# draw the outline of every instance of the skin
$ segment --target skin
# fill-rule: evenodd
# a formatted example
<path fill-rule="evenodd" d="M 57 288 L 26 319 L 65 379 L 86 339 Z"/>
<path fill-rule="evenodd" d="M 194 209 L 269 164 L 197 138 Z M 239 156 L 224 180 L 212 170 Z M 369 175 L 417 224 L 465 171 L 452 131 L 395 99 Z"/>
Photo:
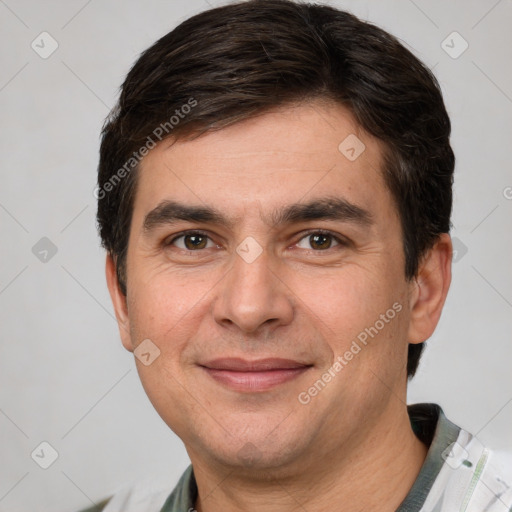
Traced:
<path fill-rule="evenodd" d="M 199 491 L 196 509 L 201 512 L 260 511 L 395 510 L 411 489 L 428 450 L 413 434 L 406 409 L 406 367 L 408 343 L 419 343 L 431 336 L 439 319 L 451 279 L 451 240 L 445 233 L 422 260 L 416 280 L 406 280 L 400 223 L 396 207 L 380 173 L 382 144 L 358 127 L 351 115 L 340 105 L 318 101 L 282 108 L 191 140 L 163 141 L 144 158 L 140 171 L 127 254 L 127 297 L 120 292 L 113 259 L 107 256 L 106 275 L 125 348 L 132 352 L 144 339 L 151 339 L 161 353 L 148 367 L 136 360 L 141 381 L 153 405 L 170 428 L 183 440 L 193 465 Z M 213 358 L 230 356 L 251 359 L 282 357 L 313 365 L 296 378 L 264 392 L 238 392 L 214 381 L 198 364 Z M 330 196 L 341 197 L 369 212 L 373 223 L 364 225 L 344 220 L 316 220 L 276 226 L 269 223 L 269 214 L 285 205 Z M 230 228 L 212 223 L 181 221 L 144 231 L 144 217 L 165 199 L 215 208 L 237 222 Z M 403 307 L 305 406 L 297 400 L 350 348 L 352 341 L 397 303 Z M 349 134 L 355 134 L 367 147 L 352 163 L 337 148 Z M 249 264 L 235 250 L 250 235 L 264 251 Z M 199 229 L 208 235 L 201 250 L 175 236 L 187 229 Z M 326 250 L 311 241 L 309 230 L 326 229 L 347 243 L 340 244 L 328 237 Z"/>

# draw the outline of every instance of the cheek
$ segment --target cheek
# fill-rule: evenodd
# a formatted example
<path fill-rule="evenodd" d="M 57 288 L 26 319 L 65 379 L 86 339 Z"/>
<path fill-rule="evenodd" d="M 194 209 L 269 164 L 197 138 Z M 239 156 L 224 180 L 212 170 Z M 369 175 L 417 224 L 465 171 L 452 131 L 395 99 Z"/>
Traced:
<path fill-rule="evenodd" d="M 372 272 L 366 267 L 353 264 L 342 268 L 311 272 L 307 275 L 303 273 L 289 274 L 288 282 L 293 283 L 290 287 L 293 291 L 298 303 L 308 316 L 312 316 L 313 323 L 317 323 L 320 328 L 325 327 L 326 331 L 331 333 L 331 337 L 336 333 L 354 336 L 370 321 L 378 319 L 380 314 L 385 312 L 395 302 L 390 293 L 394 288 L 384 281 L 381 275 L 377 272 Z M 376 277 L 380 275 L 380 281 Z"/>
<path fill-rule="evenodd" d="M 380 388 L 379 379 L 392 380 L 392 375 L 398 374 L 406 356 L 406 327 L 407 323 L 406 290 L 403 278 L 399 278 L 397 271 L 392 264 L 386 269 L 353 264 L 347 267 L 306 276 L 296 273 L 293 283 L 292 289 L 300 299 L 304 313 L 325 340 L 332 362 L 336 361 L 339 356 L 343 357 L 343 377 L 339 378 L 334 388 L 341 386 L 351 390 L 358 389 L 363 393 L 372 383 Z"/>
<path fill-rule="evenodd" d="M 202 314 L 205 304 L 205 290 L 211 289 L 211 284 L 197 279 L 190 279 L 163 272 L 154 272 L 133 280 L 129 295 L 129 299 L 131 292 L 134 299 L 129 302 L 129 312 L 132 330 L 137 339 L 132 341 L 138 342 L 142 339 L 148 338 L 155 342 L 162 351 L 177 350 L 181 345 L 180 341 L 197 322 L 198 316 Z"/>

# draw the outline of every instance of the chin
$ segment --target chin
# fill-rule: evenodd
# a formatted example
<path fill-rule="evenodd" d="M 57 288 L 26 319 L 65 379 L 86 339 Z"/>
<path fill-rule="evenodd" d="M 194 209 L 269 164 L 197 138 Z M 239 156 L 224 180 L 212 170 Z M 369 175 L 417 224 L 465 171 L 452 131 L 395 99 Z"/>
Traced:
<path fill-rule="evenodd" d="M 262 435 L 251 435 L 246 431 L 242 440 L 239 436 L 235 443 L 232 436 L 215 442 L 203 443 L 199 450 L 201 454 L 208 452 L 213 460 L 219 465 L 231 469 L 235 469 L 238 476 L 248 475 L 252 478 L 264 480 L 279 478 L 283 478 L 294 472 L 294 467 L 301 464 L 307 451 L 307 444 L 303 438 L 299 439 L 294 436 L 286 438 L 275 436 L 271 437 L 266 433 Z"/>

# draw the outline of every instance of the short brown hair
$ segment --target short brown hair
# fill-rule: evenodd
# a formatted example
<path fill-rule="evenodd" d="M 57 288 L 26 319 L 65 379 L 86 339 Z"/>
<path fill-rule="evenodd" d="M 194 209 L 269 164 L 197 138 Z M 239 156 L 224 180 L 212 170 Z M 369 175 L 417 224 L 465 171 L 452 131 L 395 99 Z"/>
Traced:
<path fill-rule="evenodd" d="M 454 157 L 449 141 L 450 124 L 438 83 L 428 68 L 392 36 L 383 30 L 348 13 L 329 6 L 294 2 L 290 0 L 249 0 L 205 11 L 186 20 L 143 53 L 126 76 L 117 105 L 103 127 L 98 175 L 98 226 L 103 245 L 114 257 L 121 290 L 126 294 L 126 255 L 141 151 L 163 136 L 187 137 L 218 129 L 286 104 L 317 98 L 331 99 L 347 107 L 363 129 L 384 142 L 386 150 L 383 174 L 401 218 L 406 277 L 411 280 L 417 273 L 420 260 L 441 234 L 450 230 Z M 408 377 L 414 376 L 424 344 L 409 344 Z"/>

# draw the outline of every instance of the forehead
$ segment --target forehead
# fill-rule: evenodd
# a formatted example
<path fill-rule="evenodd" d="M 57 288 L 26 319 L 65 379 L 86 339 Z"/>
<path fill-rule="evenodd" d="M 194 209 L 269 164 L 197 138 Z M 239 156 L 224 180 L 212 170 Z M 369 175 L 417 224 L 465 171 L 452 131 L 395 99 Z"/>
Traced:
<path fill-rule="evenodd" d="M 274 210 L 285 203 L 294 203 L 329 196 L 349 200 L 352 204 L 373 206 L 390 201 L 390 196 L 381 174 L 382 144 L 361 129 L 347 110 L 338 104 L 318 103 L 283 108 L 242 121 L 217 131 L 212 131 L 192 140 L 163 140 L 142 161 L 139 173 L 134 214 L 143 214 L 162 202 L 168 200 L 213 207 L 219 211 L 231 212 L 233 220 L 249 213 L 250 205 L 258 204 L 260 208 Z"/>

